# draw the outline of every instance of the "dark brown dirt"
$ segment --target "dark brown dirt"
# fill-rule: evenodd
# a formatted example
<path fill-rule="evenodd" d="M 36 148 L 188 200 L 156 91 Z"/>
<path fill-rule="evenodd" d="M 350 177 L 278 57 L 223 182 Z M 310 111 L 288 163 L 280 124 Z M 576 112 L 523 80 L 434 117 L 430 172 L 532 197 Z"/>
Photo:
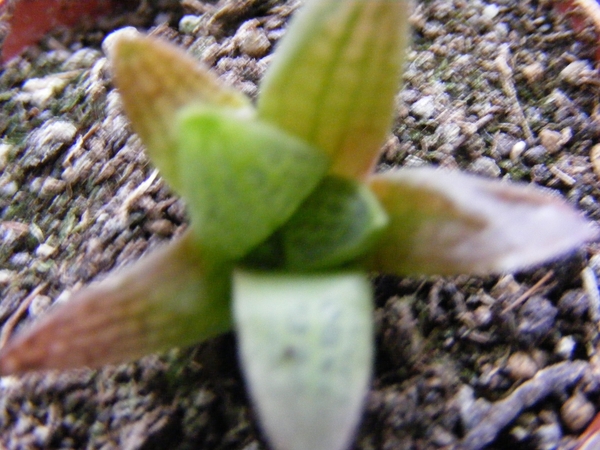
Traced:
<path fill-rule="evenodd" d="M 213 67 L 227 81 L 254 97 L 273 48 L 246 47 L 247 33 L 264 33 L 273 45 L 283 33 L 287 19 L 299 1 L 210 1 L 147 1 L 138 11 L 119 13 L 90 29 L 56 32 L 40 45 L 6 66 L 0 76 L 0 318 L 5 336 L 16 320 L 19 328 L 32 322 L 54 302 L 175 235 L 186 227 L 185 209 L 149 165 L 140 144 L 123 117 L 100 46 L 105 33 L 128 24 L 150 30 L 176 42 Z M 596 277 L 600 276 L 599 245 L 592 244 L 561 260 L 520 274 L 481 278 L 472 277 L 404 279 L 384 275 L 373 278 L 376 291 L 377 357 L 375 375 L 355 449 L 573 449 L 578 435 L 600 409 L 600 365 L 598 357 L 600 305 Z M 600 137 L 597 103 L 600 81 L 594 56 L 597 34 L 591 27 L 575 33 L 568 18 L 555 12 L 552 1 L 425 0 L 418 2 L 413 16 L 414 40 L 408 57 L 404 84 L 398 96 L 398 118 L 384 150 L 380 167 L 434 164 L 515 180 L 529 181 L 556 190 L 593 220 L 600 219 L 597 158 L 589 156 Z M 227 335 L 195 347 L 100 370 L 0 378 L 0 446 L 9 449 L 57 448 L 120 449 L 264 449 L 237 365 L 234 335 Z M 35 288 L 41 288 L 26 308 L 20 307 Z"/>

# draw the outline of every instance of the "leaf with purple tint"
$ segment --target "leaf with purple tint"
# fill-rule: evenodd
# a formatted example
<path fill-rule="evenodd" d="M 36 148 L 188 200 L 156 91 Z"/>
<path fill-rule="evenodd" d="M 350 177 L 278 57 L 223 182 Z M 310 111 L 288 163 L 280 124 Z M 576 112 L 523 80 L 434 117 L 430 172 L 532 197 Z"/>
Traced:
<path fill-rule="evenodd" d="M 97 367 L 107 364 L 123 362 L 178 346 L 187 346 L 229 330 L 231 326 L 229 297 L 230 293 L 230 270 L 226 267 L 210 264 L 198 257 L 189 233 L 103 280 L 76 293 L 65 303 L 57 306 L 41 320 L 12 339 L 0 351 L 0 375 L 34 370 L 65 369 L 81 367 Z"/>
<path fill-rule="evenodd" d="M 557 195 L 526 185 L 486 179 L 457 172 L 451 172 L 429 168 L 398 170 L 371 176 L 367 182 L 389 215 L 390 224 L 378 247 L 369 260 L 370 268 L 382 272 L 404 274 L 444 274 L 505 272 L 523 269 L 546 261 L 573 250 L 587 241 L 598 237 L 598 228 L 594 226 Z"/>

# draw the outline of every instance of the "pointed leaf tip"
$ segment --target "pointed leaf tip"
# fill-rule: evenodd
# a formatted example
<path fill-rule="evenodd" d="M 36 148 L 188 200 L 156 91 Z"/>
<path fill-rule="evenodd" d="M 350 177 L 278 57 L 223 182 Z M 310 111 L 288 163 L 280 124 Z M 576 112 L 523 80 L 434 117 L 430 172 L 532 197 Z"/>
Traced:
<path fill-rule="evenodd" d="M 484 274 L 516 271 L 550 260 L 575 249 L 584 243 L 599 237 L 599 228 L 582 217 L 579 213 L 558 196 L 532 186 L 486 179 L 461 173 L 428 168 L 402 169 L 373 176 L 367 181 L 390 216 L 390 225 L 371 258 L 372 269 L 382 272 L 404 274 L 433 274 L 448 275 L 466 273 Z"/>
<path fill-rule="evenodd" d="M 399 85 L 402 61 L 408 42 L 408 30 L 409 2 L 402 0 L 349 0 L 311 0 L 294 18 L 278 49 L 261 85 L 258 106 L 259 116 L 322 149 L 332 157 L 333 165 L 331 170 L 333 174 L 350 177 L 364 177 L 372 168 L 391 125 L 395 93 Z"/>
<path fill-rule="evenodd" d="M 109 37 L 105 50 L 109 55 L 114 73 L 115 83 L 120 93 L 126 113 L 134 129 L 146 147 L 151 159 L 174 189 L 179 190 L 180 186 L 176 161 L 176 130 L 174 126 L 174 117 L 182 107 L 192 104 L 198 104 L 252 110 L 249 99 L 232 88 L 224 86 L 216 76 L 201 64 L 176 46 L 160 39 L 143 35 L 129 28 L 115 32 L 115 36 Z"/>
<path fill-rule="evenodd" d="M 234 318 L 238 332 L 239 350 L 245 377 L 262 426 L 273 448 L 279 450 L 345 450 L 349 444 L 359 420 L 371 373 L 373 353 L 372 291 L 367 274 L 352 272 L 304 275 L 251 272 L 237 270 L 234 276 Z"/>
<path fill-rule="evenodd" d="M 185 236 L 155 251 L 137 262 L 78 292 L 67 303 L 58 305 L 39 321 L 16 335 L 0 351 L 0 376 L 29 371 L 91 367 L 123 362 L 178 346 L 186 346 L 228 330 L 230 326 L 229 285 L 230 272 L 225 268 L 211 268 L 196 257 L 188 232 Z"/>

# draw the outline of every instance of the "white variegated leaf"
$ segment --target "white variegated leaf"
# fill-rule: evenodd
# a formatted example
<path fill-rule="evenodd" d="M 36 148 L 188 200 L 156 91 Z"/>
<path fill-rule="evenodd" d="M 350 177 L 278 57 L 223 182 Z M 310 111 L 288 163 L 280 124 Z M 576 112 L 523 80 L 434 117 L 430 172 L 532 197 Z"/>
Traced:
<path fill-rule="evenodd" d="M 353 272 L 314 274 L 267 273 L 235 271 L 233 287 L 233 307 L 243 370 L 261 425 L 275 450 L 343 450 L 348 446 L 360 417 L 363 403 L 371 373 L 373 345 L 372 296 L 370 284 L 365 274 Z"/>

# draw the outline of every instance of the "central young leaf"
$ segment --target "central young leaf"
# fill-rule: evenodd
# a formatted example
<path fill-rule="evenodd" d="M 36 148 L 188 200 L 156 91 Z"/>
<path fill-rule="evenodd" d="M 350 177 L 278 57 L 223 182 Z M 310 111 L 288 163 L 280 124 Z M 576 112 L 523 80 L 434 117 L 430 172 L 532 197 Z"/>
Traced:
<path fill-rule="evenodd" d="M 241 117 L 234 110 L 191 106 L 178 115 L 179 127 L 178 157 L 182 183 L 181 192 L 187 201 L 192 222 L 195 226 L 196 236 L 202 248 L 217 258 L 233 260 L 242 257 L 252 248 L 264 240 L 286 221 L 323 178 L 328 168 L 329 160 L 324 152 L 270 125 L 249 117 Z"/>
<path fill-rule="evenodd" d="M 282 268 L 300 271 L 330 269 L 344 265 L 366 254 L 383 234 L 388 222 L 387 214 L 371 191 L 361 183 L 334 176 L 327 176 L 308 197 L 285 224 L 265 242 L 251 252 L 244 261 L 249 267 Z"/>

